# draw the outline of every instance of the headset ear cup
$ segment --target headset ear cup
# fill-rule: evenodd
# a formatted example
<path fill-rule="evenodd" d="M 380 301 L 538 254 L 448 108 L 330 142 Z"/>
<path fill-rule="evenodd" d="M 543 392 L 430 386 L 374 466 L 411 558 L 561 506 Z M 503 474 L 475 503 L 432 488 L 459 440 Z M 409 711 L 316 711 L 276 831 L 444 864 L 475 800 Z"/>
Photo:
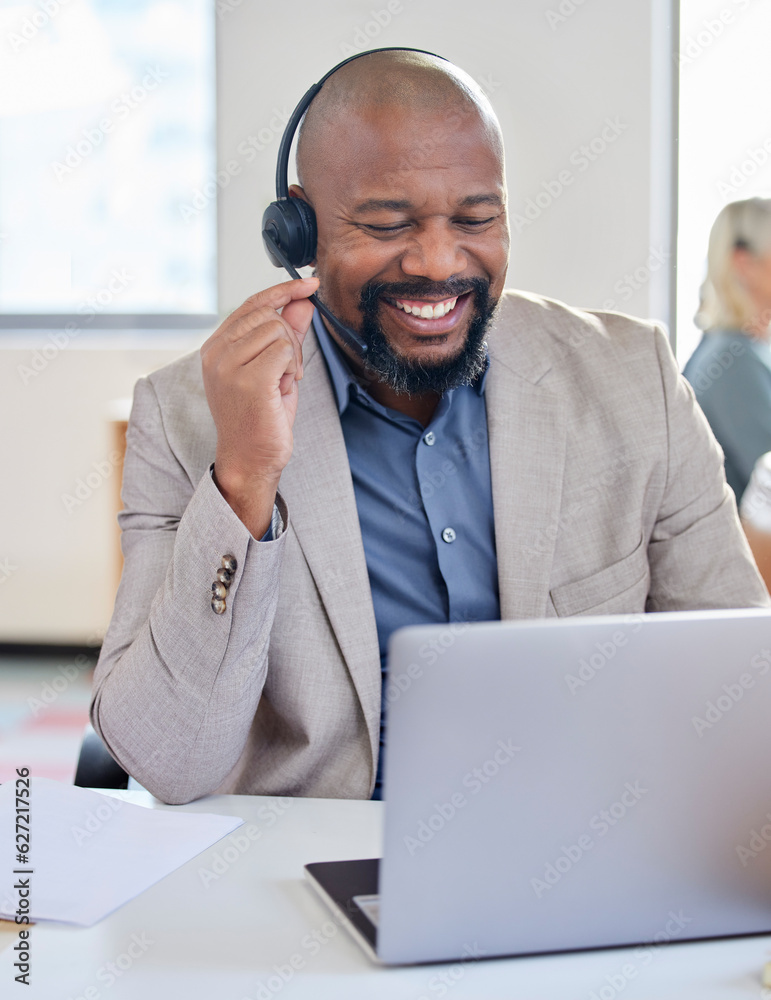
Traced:
<path fill-rule="evenodd" d="M 316 227 L 315 214 L 310 205 L 298 198 L 290 198 L 272 202 L 265 210 L 262 222 L 263 236 L 268 232 L 281 248 L 295 268 L 306 266 L 315 258 L 316 248 Z M 275 266 L 282 267 L 282 262 L 275 256 L 268 241 L 264 239 L 266 251 Z"/>
<path fill-rule="evenodd" d="M 306 202 L 299 198 L 290 198 L 289 201 L 300 217 L 301 221 L 298 226 L 298 236 L 302 241 L 302 258 L 295 266 L 299 268 L 309 264 L 316 258 L 317 240 L 317 227 L 314 209 Z"/>

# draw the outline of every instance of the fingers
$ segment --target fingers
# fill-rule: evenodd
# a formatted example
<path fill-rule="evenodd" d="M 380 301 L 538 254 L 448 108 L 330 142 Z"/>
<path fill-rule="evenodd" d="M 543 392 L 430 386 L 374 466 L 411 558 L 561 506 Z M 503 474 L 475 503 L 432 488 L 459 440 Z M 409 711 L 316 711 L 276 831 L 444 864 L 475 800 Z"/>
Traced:
<path fill-rule="evenodd" d="M 282 309 L 281 316 L 292 328 L 302 343 L 310 326 L 315 308 L 315 305 L 307 299 L 294 300 Z"/>
<path fill-rule="evenodd" d="M 318 277 L 293 279 L 263 290 L 247 298 L 244 303 L 231 313 L 223 326 L 244 316 L 258 309 L 267 309 L 278 311 L 294 300 L 305 299 L 317 290 L 319 282 Z"/>
<path fill-rule="evenodd" d="M 250 327 L 236 339 L 226 339 L 213 346 L 203 360 L 207 368 L 216 368 L 224 378 L 238 378 L 240 373 L 262 369 L 271 369 L 276 377 L 287 373 L 298 379 L 302 377 L 302 348 L 297 335 L 289 324 L 278 314 L 272 311 L 264 319 L 264 314 L 258 314 L 256 325 Z M 254 321 L 255 317 L 249 317 L 242 322 Z"/>
<path fill-rule="evenodd" d="M 251 297 L 229 316 L 201 347 L 201 354 L 208 366 L 218 364 L 226 355 L 229 368 L 249 364 L 276 337 L 286 336 L 293 346 L 295 353 L 295 368 L 298 378 L 302 378 L 302 354 L 301 345 L 311 321 L 314 307 L 307 297 L 315 291 L 318 285 L 318 278 L 289 281 L 265 290 Z"/>

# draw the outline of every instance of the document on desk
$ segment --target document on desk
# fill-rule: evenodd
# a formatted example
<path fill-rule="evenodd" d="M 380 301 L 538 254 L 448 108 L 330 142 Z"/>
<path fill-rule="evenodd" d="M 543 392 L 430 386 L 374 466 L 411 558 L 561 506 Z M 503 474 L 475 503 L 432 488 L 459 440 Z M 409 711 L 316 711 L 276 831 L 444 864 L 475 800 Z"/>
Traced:
<path fill-rule="evenodd" d="M 12 920 L 25 913 L 31 921 L 57 921 L 89 927 L 221 839 L 243 823 L 239 817 L 148 808 L 85 789 L 43 778 L 30 778 L 20 784 L 12 778 L 0 788 L 0 917 Z M 27 795 L 22 793 L 28 780 Z"/>

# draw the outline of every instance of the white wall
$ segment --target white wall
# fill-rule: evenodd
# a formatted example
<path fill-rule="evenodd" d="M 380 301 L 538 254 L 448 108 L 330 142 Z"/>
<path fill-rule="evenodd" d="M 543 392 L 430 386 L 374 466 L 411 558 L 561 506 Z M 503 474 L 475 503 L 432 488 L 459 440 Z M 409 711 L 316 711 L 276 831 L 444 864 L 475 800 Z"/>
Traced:
<path fill-rule="evenodd" d="M 142 334 L 142 340 L 112 330 L 56 352 L 46 334 L 0 335 L 6 341 L 0 352 L 0 419 L 2 423 L 2 468 L 0 490 L 0 641 L 95 643 L 104 632 L 111 614 L 117 572 L 115 512 L 117 479 L 109 458 L 114 450 L 108 421 L 111 401 L 131 396 L 135 379 L 194 347 L 197 338 L 161 334 Z M 99 342 L 110 338 L 110 348 Z M 36 364 L 41 370 L 31 377 Z"/>
<path fill-rule="evenodd" d="M 277 3 L 272 0 L 218 0 L 218 142 L 220 170 L 233 160 L 239 170 L 221 190 L 219 205 L 219 271 L 221 312 L 228 312 L 251 293 L 283 278 L 266 260 L 259 235 L 263 206 L 271 199 L 279 134 L 277 112 L 289 112 L 310 84 L 359 44 L 369 24 L 371 46 L 406 45 L 430 49 L 455 61 L 484 84 L 501 119 L 507 146 L 510 213 L 524 216 L 527 199 L 547 200 L 545 185 L 569 170 L 572 183 L 562 189 L 529 225 L 514 227 L 508 284 L 590 306 L 602 306 L 668 319 L 668 267 L 660 266 L 645 280 L 650 249 L 671 255 L 668 122 L 669 96 L 668 0 L 620 3 L 616 0 L 531 0 L 478 0 L 473 4 L 431 0 L 392 0 L 392 21 L 380 28 L 370 12 L 387 10 L 387 0 Z M 87 642 L 102 633 L 109 619 L 114 590 L 113 482 L 110 478 L 85 501 L 67 513 L 61 498 L 111 453 L 106 420 L 108 401 L 129 395 L 136 377 L 199 345 L 204 335 L 125 335 L 109 332 L 67 346 L 27 385 L 18 370 L 47 339 L 46 335 L 0 335 L 0 418 L 3 427 L 0 538 L 0 641 Z M 598 139 L 608 119 L 619 122 L 623 130 L 585 169 L 580 147 Z M 263 146 L 248 163 L 241 144 L 252 136 Z M 550 25 L 548 12 L 575 11 Z"/>

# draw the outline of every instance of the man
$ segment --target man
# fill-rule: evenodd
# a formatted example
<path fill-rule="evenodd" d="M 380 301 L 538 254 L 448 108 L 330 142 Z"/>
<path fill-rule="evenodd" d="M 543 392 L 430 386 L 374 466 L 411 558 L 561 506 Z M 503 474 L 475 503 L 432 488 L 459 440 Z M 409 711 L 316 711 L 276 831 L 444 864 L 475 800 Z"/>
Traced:
<path fill-rule="evenodd" d="M 298 144 L 298 186 L 290 192 L 315 208 L 319 235 L 315 278 L 283 283 L 252 296 L 222 324 L 200 351 L 144 379 L 137 385 L 124 472 L 124 575 L 95 678 L 92 719 L 112 753 L 141 783 L 167 802 L 182 802 L 215 791 L 361 797 L 376 795 L 381 725 L 381 673 L 388 636 L 398 625 L 421 622 L 768 605 L 722 473 L 722 457 L 658 327 L 614 314 L 591 314 L 533 296 L 503 292 L 508 250 L 502 139 L 493 111 L 469 77 L 438 58 L 386 51 L 355 60 L 330 77 L 308 111 Z M 307 297 L 318 288 L 322 301 L 369 343 L 366 364 L 316 315 Z"/>

